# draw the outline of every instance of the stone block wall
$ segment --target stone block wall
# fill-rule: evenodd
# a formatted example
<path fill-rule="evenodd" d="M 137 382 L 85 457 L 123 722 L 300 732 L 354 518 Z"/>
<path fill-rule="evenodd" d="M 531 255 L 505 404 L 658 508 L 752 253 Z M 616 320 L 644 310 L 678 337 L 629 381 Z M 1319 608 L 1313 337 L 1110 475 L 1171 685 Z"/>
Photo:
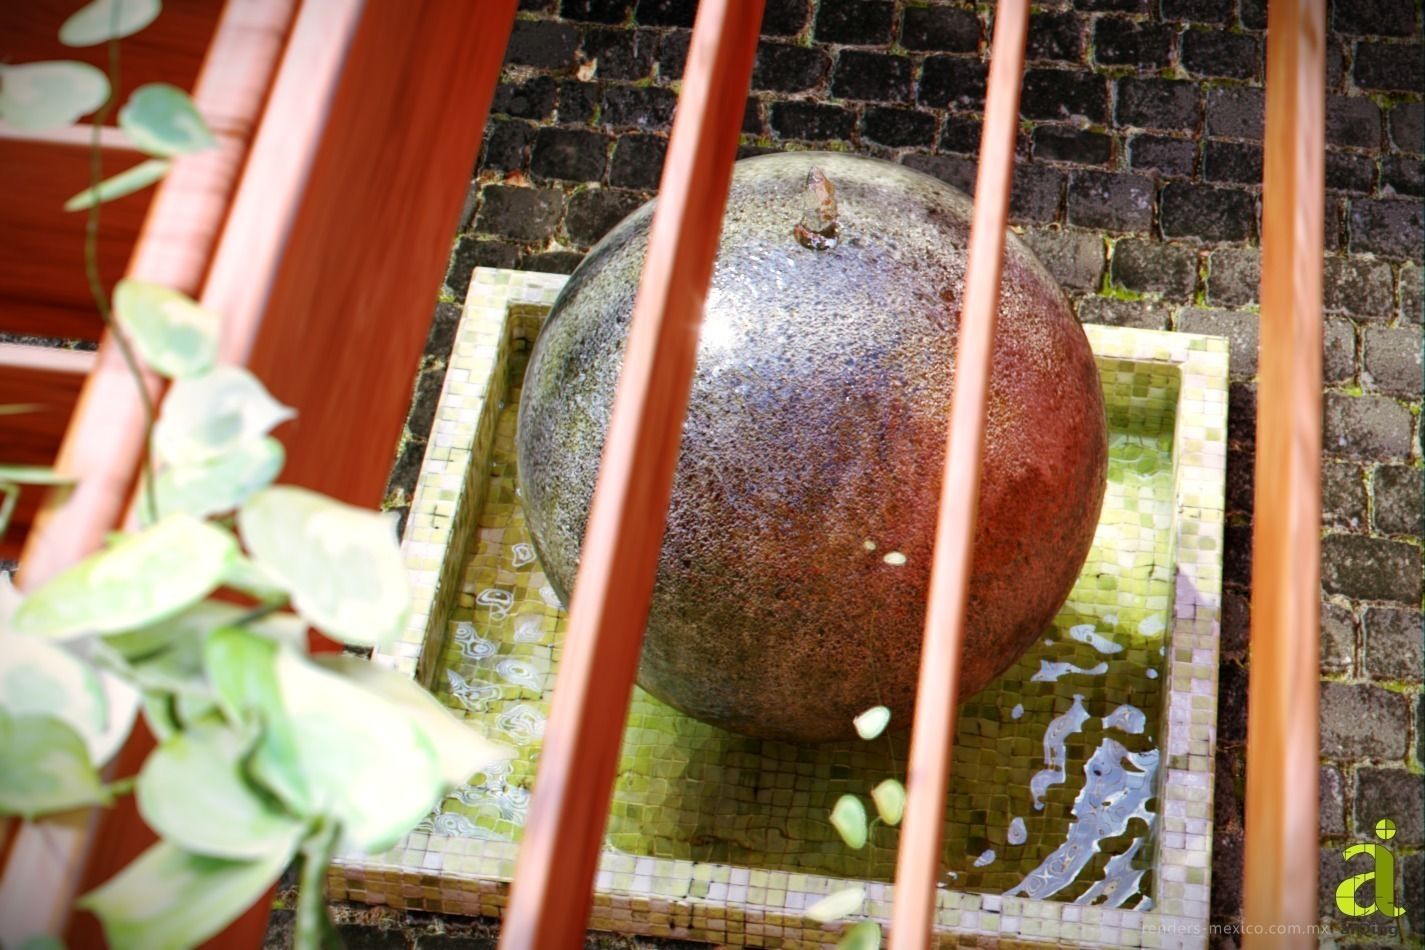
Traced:
<path fill-rule="evenodd" d="M 1042 0 L 1031 17 L 1011 220 L 1063 285 L 1082 321 L 1226 335 L 1233 341 L 1227 547 L 1213 901 L 1214 921 L 1228 925 L 1239 917 L 1251 543 L 1266 0 Z M 1329 894 L 1346 873 L 1341 848 L 1368 837 L 1377 817 L 1393 817 L 1413 933 L 1425 932 L 1425 706 L 1422 637 L 1422 249 L 1425 62 L 1420 5 L 1414 0 L 1336 0 L 1328 5 L 1324 330 L 1325 427 L 1322 606 L 1322 914 L 1338 927 L 1346 926 Z M 477 265 L 569 272 L 604 233 L 656 190 L 696 5 L 695 0 L 523 0 L 437 314 L 390 500 L 402 505 L 420 460 L 457 306 Z M 910 165 L 971 191 L 981 122 L 992 5 L 926 0 L 768 0 L 744 122 L 741 155 L 791 148 L 852 151 Z"/>

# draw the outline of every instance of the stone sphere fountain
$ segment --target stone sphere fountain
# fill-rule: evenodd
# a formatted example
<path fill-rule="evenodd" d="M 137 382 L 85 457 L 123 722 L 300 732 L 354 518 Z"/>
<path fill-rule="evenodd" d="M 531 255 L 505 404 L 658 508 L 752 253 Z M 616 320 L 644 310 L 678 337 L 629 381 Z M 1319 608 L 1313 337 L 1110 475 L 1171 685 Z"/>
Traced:
<path fill-rule="evenodd" d="M 971 204 L 966 195 L 933 178 L 887 162 L 827 153 L 790 153 L 743 160 L 735 169 L 710 293 L 638 680 L 649 693 L 694 717 L 746 735 L 820 742 L 853 735 L 852 718 L 876 703 L 891 707 L 894 724 L 908 725 L 915 692 L 964 278 Z M 1104 401 L 1090 346 L 1060 289 L 1023 243 L 1011 233 L 1006 246 L 961 689 L 968 696 L 1002 673 L 1047 626 L 1065 600 L 1091 547 L 1105 488 L 1107 448 Z M 564 287 L 536 344 L 523 383 L 517 440 L 519 489 L 545 571 L 566 605 L 572 588 L 652 216 L 652 203 L 633 213 L 592 250 Z"/>

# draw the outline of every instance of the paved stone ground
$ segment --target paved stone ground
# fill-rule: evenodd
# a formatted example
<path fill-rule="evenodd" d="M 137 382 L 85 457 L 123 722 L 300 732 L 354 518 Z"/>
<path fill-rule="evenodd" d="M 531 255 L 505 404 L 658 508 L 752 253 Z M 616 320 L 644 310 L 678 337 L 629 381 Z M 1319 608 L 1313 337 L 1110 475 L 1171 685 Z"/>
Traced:
<path fill-rule="evenodd" d="M 1032 15 L 1012 220 L 1062 283 L 1083 321 L 1222 334 L 1233 340 L 1226 566 L 1212 915 L 1215 923 L 1239 919 L 1250 574 L 1266 0 L 1043 0 Z M 1422 637 L 1422 242 L 1425 61 L 1420 6 L 1413 0 L 1339 0 L 1328 4 L 1326 165 L 1322 686 L 1322 919 L 1343 927 L 1329 894 L 1346 873 L 1341 848 L 1368 835 L 1378 816 L 1393 817 L 1411 930 L 1425 931 L 1425 708 Z M 474 265 L 569 272 L 593 243 L 656 188 L 694 11 L 695 0 L 524 0 L 453 253 L 388 502 L 404 505 L 420 462 L 460 301 Z M 769 0 L 743 130 L 742 155 L 781 149 L 832 148 L 903 162 L 966 189 L 972 185 L 984 92 L 989 6 L 921 0 Z M 487 947 L 492 931 L 484 924 L 342 907 L 349 946 Z"/>

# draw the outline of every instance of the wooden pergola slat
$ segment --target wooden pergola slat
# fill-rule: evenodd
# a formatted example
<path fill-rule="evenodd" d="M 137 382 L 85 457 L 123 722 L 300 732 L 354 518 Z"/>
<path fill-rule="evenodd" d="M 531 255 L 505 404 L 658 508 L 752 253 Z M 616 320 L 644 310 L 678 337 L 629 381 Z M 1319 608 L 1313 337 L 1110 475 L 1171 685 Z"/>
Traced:
<path fill-rule="evenodd" d="M 712 274 L 763 9 L 763 0 L 705 0 L 699 5 L 608 434 L 586 532 L 550 716 L 501 941 L 505 950 L 581 946 L 592 899 L 592 888 L 660 550 L 695 361 L 703 306 Z"/>
<path fill-rule="evenodd" d="M 918 950 L 930 939 L 940 873 L 944 815 L 952 754 L 983 451 L 985 421 L 1018 122 L 1018 106 L 1028 19 L 1028 0 L 999 0 L 996 6 L 983 131 L 981 141 L 946 449 L 907 777 L 907 800 L 898 854 L 891 945 L 896 950 Z"/>
<path fill-rule="evenodd" d="M 1318 921 L 1319 814 L 1319 651 L 1323 329 L 1321 303 L 1324 182 L 1324 3 L 1320 0 L 1276 0 L 1268 6 L 1266 107 L 1259 374 L 1257 410 L 1248 717 L 1243 910 L 1245 947 L 1315 947 L 1310 927 Z M 1267 933 L 1272 925 L 1296 926 L 1295 933 Z"/>

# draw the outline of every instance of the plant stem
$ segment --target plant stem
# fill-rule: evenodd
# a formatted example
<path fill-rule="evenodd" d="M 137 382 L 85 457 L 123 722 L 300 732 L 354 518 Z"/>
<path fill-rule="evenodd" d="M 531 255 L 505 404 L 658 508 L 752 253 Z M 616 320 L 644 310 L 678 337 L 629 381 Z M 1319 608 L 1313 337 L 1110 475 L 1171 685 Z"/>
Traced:
<path fill-rule="evenodd" d="M 152 524 L 158 516 L 150 448 L 155 417 L 155 407 L 142 370 L 128 340 L 115 325 L 99 271 L 97 242 L 102 203 L 96 199 L 90 206 L 85 226 L 84 253 L 85 271 L 89 289 L 106 330 L 117 346 L 138 390 L 145 417 L 145 426 L 141 461 L 147 519 Z M 90 193 L 96 191 L 102 179 L 101 131 L 115 103 L 120 79 L 118 38 L 108 40 L 110 95 L 93 119 L 90 152 Z M 115 4 L 113 17 L 117 19 L 120 4 Z"/>
<path fill-rule="evenodd" d="M 107 784 L 104 789 L 111 797 L 118 797 L 128 794 L 132 791 L 136 783 L 136 776 L 131 776 L 119 779 Z"/>
<path fill-rule="evenodd" d="M 295 917 L 294 950 L 321 950 L 331 926 L 327 914 L 325 899 L 325 873 L 334 853 L 340 825 L 332 819 L 320 819 L 315 828 L 302 844 L 302 864 Z"/>
<path fill-rule="evenodd" d="M 229 626 L 234 627 L 242 627 L 261 619 L 284 608 L 288 602 L 286 598 L 263 602 L 232 622 Z"/>

